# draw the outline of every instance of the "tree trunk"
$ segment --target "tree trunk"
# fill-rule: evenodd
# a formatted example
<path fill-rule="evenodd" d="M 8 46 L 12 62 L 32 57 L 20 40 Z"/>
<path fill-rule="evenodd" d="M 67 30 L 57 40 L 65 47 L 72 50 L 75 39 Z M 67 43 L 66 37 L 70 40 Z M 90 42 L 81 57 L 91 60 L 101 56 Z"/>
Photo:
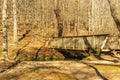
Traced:
<path fill-rule="evenodd" d="M 2 38 L 2 59 L 5 60 L 8 58 L 8 46 L 7 33 L 7 21 L 6 23 L 7 15 L 7 0 L 3 0 L 3 4 L 2 17 L 2 24 L 3 28 L 2 26 L 3 31 Z"/>
<path fill-rule="evenodd" d="M 14 23 L 13 30 L 14 34 L 13 32 L 14 39 L 14 43 L 16 43 L 18 41 L 17 36 L 17 11 L 16 0 L 13 0 L 13 15 Z"/>
<path fill-rule="evenodd" d="M 56 31 L 55 36 L 57 37 L 61 37 L 63 32 L 63 24 L 62 19 L 60 15 L 60 12 L 58 4 L 59 4 L 58 1 L 59 0 L 54 0 L 54 8 L 55 6 L 54 13 L 55 13 L 54 22 Z"/>
<path fill-rule="evenodd" d="M 58 37 L 58 32 L 57 28 L 58 26 L 56 14 L 54 14 L 54 23 L 55 31 L 55 35 L 53 36 Z M 54 0 L 54 13 L 56 9 L 57 11 L 58 5 L 58 1 L 56 0 Z"/>
<path fill-rule="evenodd" d="M 116 1 L 114 0 L 108 0 L 110 6 L 111 14 L 112 18 L 113 17 L 114 22 L 115 22 L 117 27 L 119 31 L 119 35 L 120 33 L 120 11 L 119 6 L 112 2 Z"/>
<path fill-rule="evenodd" d="M 74 30 L 75 28 L 75 36 L 79 35 L 78 34 L 78 16 L 79 6 L 78 1 L 80 0 L 75 0 L 75 23 L 74 28 L 75 26 Z"/>

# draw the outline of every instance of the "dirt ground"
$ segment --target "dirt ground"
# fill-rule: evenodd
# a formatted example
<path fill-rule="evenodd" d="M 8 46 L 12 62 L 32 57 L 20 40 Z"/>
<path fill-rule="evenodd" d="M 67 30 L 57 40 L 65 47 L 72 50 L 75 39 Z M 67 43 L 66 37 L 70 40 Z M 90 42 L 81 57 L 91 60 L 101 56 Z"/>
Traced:
<path fill-rule="evenodd" d="M 120 57 L 113 57 L 104 55 L 101 60 L 99 60 L 92 58 L 81 60 L 76 60 L 72 61 L 68 60 L 60 61 L 24 61 L 16 63 L 12 63 L 12 64 L 6 66 L 12 66 L 10 67 L 4 67 L 6 63 L 3 62 L 2 64 L 5 64 L 1 67 L 0 68 L 1 70 L 0 75 L 0 80 L 120 80 L 120 62 Z"/>
<path fill-rule="evenodd" d="M 46 61 L 29 61 L 32 59 L 31 56 L 35 59 L 36 56 L 36 54 L 33 53 L 38 53 L 37 55 L 42 52 L 40 52 L 39 52 L 41 48 L 44 44 L 42 44 L 46 42 L 43 42 L 41 45 L 42 39 L 35 38 L 37 40 L 34 40 L 34 35 L 33 38 L 27 37 L 22 40 L 16 44 L 13 44 L 11 40 L 12 40 L 10 37 L 9 42 L 9 56 L 12 60 L 13 59 L 18 56 L 20 60 L 22 58 L 27 58 L 30 56 L 29 60 L 25 61 L 25 59 L 21 61 L 18 60 L 14 62 L 0 62 L 0 80 L 120 80 L 120 56 L 114 57 L 116 56 L 101 55 L 103 56 L 99 59 L 94 57 L 89 57 L 82 60 L 62 60 L 64 59 L 63 56 L 58 53 L 56 54 L 56 51 L 53 50 L 54 53 L 52 53 L 54 61 L 47 61 L 47 59 L 52 57 L 47 56 L 47 58 L 45 55 L 45 59 Z M 41 51 L 48 54 L 49 51 L 51 54 L 51 50 L 46 51 L 44 50 Z M 53 55 L 57 55 L 57 57 L 62 57 L 61 60 L 57 60 L 56 56 L 53 56 Z M 19 57 L 19 55 L 23 55 L 21 54 L 25 54 L 21 57 Z M 35 37 L 37 37 L 36 35 Z M 1 45 L 0 47 L 1 49 Z M 35 57 L 33 57 L 34 55 Z"/>

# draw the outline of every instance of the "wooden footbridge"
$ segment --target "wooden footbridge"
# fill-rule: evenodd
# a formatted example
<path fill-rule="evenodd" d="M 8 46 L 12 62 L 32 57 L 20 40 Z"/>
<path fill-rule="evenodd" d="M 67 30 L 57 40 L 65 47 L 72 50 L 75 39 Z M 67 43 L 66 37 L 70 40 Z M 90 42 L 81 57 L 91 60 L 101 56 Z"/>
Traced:
<path fill-rule="evenodd" d="M 59 49 L 66 50 L 83 50 L 94 49 L 101 48 L 99 49 L 104 50 L 105 47 L 109 37 L 109 34 L 97 34 L 93 35 L 88 35 L 74 36 L 69 36 L 55 37 L 52 38 L 48 45 L 49 48 Z"/>

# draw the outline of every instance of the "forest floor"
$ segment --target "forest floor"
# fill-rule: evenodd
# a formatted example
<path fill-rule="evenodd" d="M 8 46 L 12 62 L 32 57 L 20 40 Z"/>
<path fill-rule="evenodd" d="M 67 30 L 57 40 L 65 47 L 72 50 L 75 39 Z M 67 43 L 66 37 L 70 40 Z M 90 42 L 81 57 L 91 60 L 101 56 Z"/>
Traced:
<path fill-rule="evenodd" d="M 0 60 L 0 80 L 120 80 L 120 56 L 116 56 L 106 55 L 105 54 L 101 55 L 101 58 L 97 58 L 93 56 L 88 57 L 82 60 L 64 60 L 64 57 L 58 52 L 57 52 L 54 50 L 41 49 L 44 44 L 40 44 L 42 43 L 39 41 L 43 39 L 37 40 L 32 39 L 28 37 L 15 44 L 11 44 L 9 40 L 9 58 L 13 59 L 14 60 L 15 58 L 15 61 L 9 62 L 1 62 Z M 44 54 L 43 54 L 45 58 L 44 61 L 39 61 L 40 52 L 41 53 L 46 53 Z M 47 61 L 52 58 L 51 57 L 47 55 L 50 54 L 54 57 L 52 57 L 53 61 Z M 12 40 L 11 38 L 10 40 Z M 59 60 L 57 60 L 58 58 Z M 57 56 L 54 56 L 55 55 Z M 41 57 L 40 58 L 41 60 Z M 60 56 L 60 59 L 59 58 Z M 32 60 L 34 61 L 31 61 Z"/>
<path fill-rule="evenodd" d="M 120 57 L 113 57 L 106 55 L 102 55 L 102 60 L 99 60 L 93 57 L 88 58 L 83 60 L 74 60 L 52 61 L 33 61 L 11 62 L 1 62 L 0 65 L 0 80 L 120 80 Z"/>

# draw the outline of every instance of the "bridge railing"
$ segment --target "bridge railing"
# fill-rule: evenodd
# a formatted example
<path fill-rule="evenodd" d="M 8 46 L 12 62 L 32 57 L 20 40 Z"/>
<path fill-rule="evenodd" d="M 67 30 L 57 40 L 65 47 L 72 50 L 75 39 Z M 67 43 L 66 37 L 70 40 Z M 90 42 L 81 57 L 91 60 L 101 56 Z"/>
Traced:
<path fill-rule="evenodd" d="M 108 40 L 109 34 L 95 34 L 93 35 L 88 35 L 74 36 L 69 36 L 57 37 L 53 37 L 52 41 L 50 42 L 48 46 L 49 46 L 49 48 L 61 49 L 74 50 L 82 50 L 95 49 L 99 48 L 104 49 L 106 46 L 106 44 Z"/>

